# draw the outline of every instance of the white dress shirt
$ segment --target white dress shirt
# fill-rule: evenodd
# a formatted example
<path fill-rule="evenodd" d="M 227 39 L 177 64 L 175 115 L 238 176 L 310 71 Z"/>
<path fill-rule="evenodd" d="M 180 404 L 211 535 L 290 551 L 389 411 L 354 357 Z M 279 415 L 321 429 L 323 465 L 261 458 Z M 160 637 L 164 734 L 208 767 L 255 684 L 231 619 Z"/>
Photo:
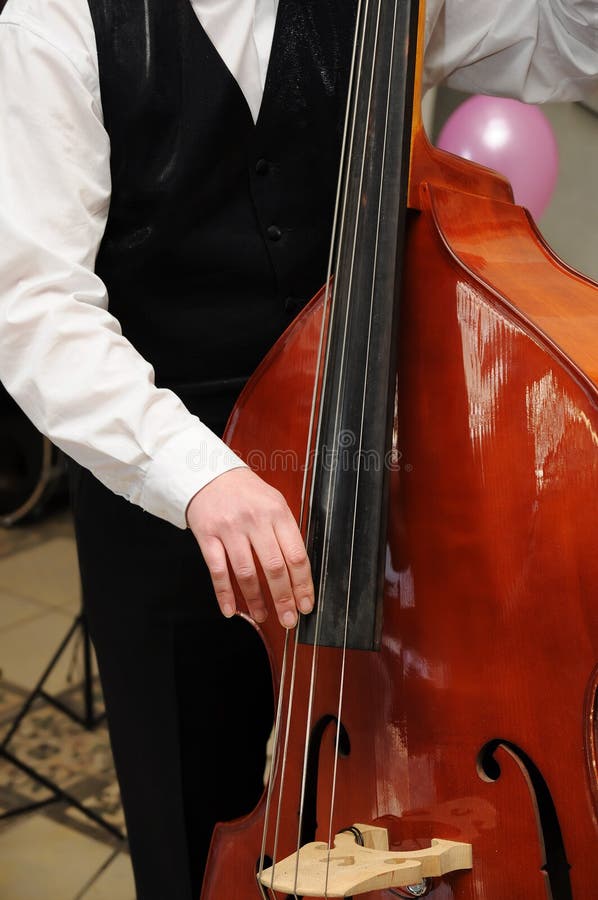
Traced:
<path fill-rule="evenodd" d="M 110 199 L 109 141 L 103 123 L 94 33 L 87 0 L 9 0 L 0 20 L 0 379 L 40 430 L 117 493 L 178 526 L 185 527 L 185 509 L 192 496 L 215 476 L 243 463 L 170 392 L 154 386 L 152 368 L 122 335 L 118 321 L 109 313 L 106 287 L 94 273 L 95 260 L 105 227 Z M 428 0 L 427 85 L 448 79 L 453 86 L 470 91 L 512 95 L 533 102 L 555 99 L 579 99 L 598 85 L 598 1 L 580 0 Z M 197 16 L 242 89 L 255 119 L 261 102 L 278 0 L 190 0 Z"/>

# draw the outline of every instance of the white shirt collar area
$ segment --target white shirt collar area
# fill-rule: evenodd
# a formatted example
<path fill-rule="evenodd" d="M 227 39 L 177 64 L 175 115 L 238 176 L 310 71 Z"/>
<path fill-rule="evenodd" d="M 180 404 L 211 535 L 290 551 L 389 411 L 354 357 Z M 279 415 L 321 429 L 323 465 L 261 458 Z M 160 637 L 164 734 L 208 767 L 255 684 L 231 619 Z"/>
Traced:
<path fill-rule="evenodd" d="M 274 30 L 278 0 L 191 0 L 194 11 L 216 49 L 243 91 L 255 122 L 258 118 L 266 77 Z M 231 28 L 231 21 L 235 21 L 235 27 Z"/>

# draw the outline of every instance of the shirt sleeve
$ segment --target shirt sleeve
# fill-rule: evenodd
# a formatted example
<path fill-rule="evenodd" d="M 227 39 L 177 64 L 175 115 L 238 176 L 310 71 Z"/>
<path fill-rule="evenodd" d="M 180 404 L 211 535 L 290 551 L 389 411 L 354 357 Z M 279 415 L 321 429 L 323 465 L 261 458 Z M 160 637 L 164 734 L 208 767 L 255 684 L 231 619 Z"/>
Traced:
<path fill-rule="evenodd" d="M 581 100 L 598 88 L 598 0 L 463 0 L 428 0 L 425 87 L 446 81 L 450 86 L 467 92 L 511 96 L 531 103 Z"/>
<path fill-rule="evenodd" d="M 90 88 L 90 72 L 81 73 L 62 50 L 27 28 L 3 19 L 0 23 L 0 359 L 0 379 L 35 425 L 66 453 L 93 472 L 110 489 L 156 515 L 184 529 L 186 506 L 194 494 L 217 475 L 243 464 L 221 440 L 186 409 L 175 393 L 155 387 L 152 367 L 123 336 L 118 322 L 109 312 L 106 287 L 94 273 L 95 260 L 106 224 L 110 194 L 109 144 L 97 95 Z"/>

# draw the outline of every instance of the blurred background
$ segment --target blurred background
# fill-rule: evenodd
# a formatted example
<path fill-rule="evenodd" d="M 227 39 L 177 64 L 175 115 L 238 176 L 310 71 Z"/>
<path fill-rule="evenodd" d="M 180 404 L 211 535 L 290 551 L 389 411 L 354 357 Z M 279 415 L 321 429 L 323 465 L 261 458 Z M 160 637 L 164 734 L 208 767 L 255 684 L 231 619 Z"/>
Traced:
<path fill-rule="evenodd" d="M 550 124 L 558 149 L 558 174 L 547 205 L 537 221 L 543 235 L 556 254 L 579 271 L 598 281 L 598 229 L 597 214 L 598 186 L 598 166 L 596 160 L 596 149 L 598 145 L 598 93 L 586 103 L 548 103 L 539 108 Z M 437 140 L 444 126 L 460 105 L 469 99 L 468 95 L 443 87 L 426 96 L 427 129 L 433 140 Z M 544 152 L 543 146 L 535 146 L 535 152 L 540 163 Z"/>

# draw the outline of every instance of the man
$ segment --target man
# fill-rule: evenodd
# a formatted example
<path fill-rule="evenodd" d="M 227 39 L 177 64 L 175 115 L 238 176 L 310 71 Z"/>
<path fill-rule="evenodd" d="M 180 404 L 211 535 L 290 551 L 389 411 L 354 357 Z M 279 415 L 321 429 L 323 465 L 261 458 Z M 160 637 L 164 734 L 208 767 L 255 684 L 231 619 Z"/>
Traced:
<path fill-rule="evenodd" d="M 259 795 L 264 743 L 271 721 L 269 677 L 257 634 L 237 617 L 225 622 L 209 594 L 211 579 L 223 616 L 234 617 L 233 574 L 255 623 L 268 615 L 256 572 L 263 568 L 281 625 L 289 627 L 313 605 L 313 587 L 302 539 L 283 498 L 244 466 L 218 439 L 242 384 L 275 339 L 324 280 L 354 13 L 348 0 L 177 0 L 9 0 L 0 20 L 0 340 L 0 378 L 34 422 L 73 458 L 73 502 L 85 602 L 103 682 L 140 900 L 197 898 L 213 822 L 249 810 Z M 527 100 L 576 99 L 597 83 L 598 12 L 591 0 L 564 2 L 431 0 L 428 11 L 428 84 L 449 78 L 457 88 L 517 95 Z"/>

